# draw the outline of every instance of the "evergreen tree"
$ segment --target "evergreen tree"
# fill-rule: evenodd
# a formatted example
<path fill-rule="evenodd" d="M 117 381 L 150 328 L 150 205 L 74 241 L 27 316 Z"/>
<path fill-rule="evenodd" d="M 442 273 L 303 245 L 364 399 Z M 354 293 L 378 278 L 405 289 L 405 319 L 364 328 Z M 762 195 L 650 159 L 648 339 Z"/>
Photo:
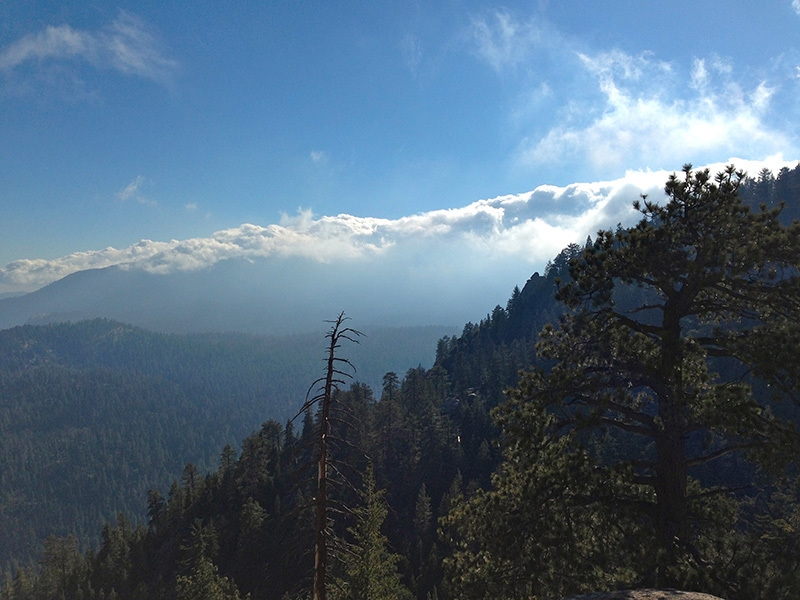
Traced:
<path fill-rule="evenodd" d="M 504 458 L 501 471 L 493 476 L 494 489 L 490 491 L 480 489 L 466 502 L 460 495 L 457 486 L 451 494 L 451 509 L 443 521 L 443 533 L 452 551 L 444 560 L 450 595 L 455 598 L 488 600 L 562 597 L 583 591 L 596 591 L 610 585 L 632 584 L 634 580 L 630 565 L 636 565 L 640 559 L 629 551 L 639 530 L 623 513 L 615 514 L 614 506 L 606 502 L 621 486 L 597 469 L 588 452 L 575 443 L 575 435 L 560 435 L 556 417 L 540 405 L 526 404 L 525 424 L 497 418 L 504 431 Z M 513 395 L 527 392 L 524 387 Z"/>
<path fill-rule="evenodd" d="M 44 600 L 49 599 L 76 598 L 85 592 L 87 571 L 87 566 L 84 558 L 79 552 L 76 538 L 72 535 L 62 539 L 51 536 L 45 542 L 41 563 L 42 569 L 39 575 L 37 588 L 34 597 Z"/>
<path fill-rule="evenodd" d="M 410 600 L 411 594 L 401 583 L 397 568 L 400 557 L 387 549 L 388 542 L 386 537 L 380 530 L 386 518 L 387 508 L 383 499 L 383 492 L 376 489 L 376 485 L 371 463 L 364 477 L 364 488 L 361 493 L 363 505 L 354 510 L 356 524 L 348 530 L 353 537 L 353 541 L 348 550 L 344 566 L 344 577 L 337 580 L 334 588 L 338 591 L 331 593 L 332 600 Z"/>
<path fill-rule="evenodd" d="M 176 600 L 241 600 L 242 598 L 233 582 L 226 577 L 220 576 L 217 568 L 210 559 L 204 556 L 199 558 L 190 575 L 178 577 L 176 585 Z"/>
<path fill-rule="evenodd" d="M 529 574 L 521 590 L 516 579 L 500 590 L 510 598 L 538 592 L 561 592 L 548 584 L 546 577 L 564 567 L 563 551 L 588 560 L 582 567 L 599 588 L 623 585 L 632 577 L 607 558 L 627 555 L 638 582 L 668 586 L 690 585 L 730 593 L 716 573 L 730 558 L 719 535 L 731 528 L 736 512 L 727 482 L 705 488 L 698 479 L 744 459 L 774 472 L 796 456 L 798 445 L 795 425 L 775 415 L 787 413 L 781 400 L 798 400 L 796 384 L 800 375 L 800 225 L 782 226 L 778 219 L 780 209 L 752 211 L 741 202 L 737 192 L 744 175 L 730 166 L 712 180 L 707 171 L 694 172 L 687 164 L 682 176 L 674 175 L 666 182 L 666 203 L 636 202 L 643 218 L 636 227 L 603 233 L 569 264 L 570 281 L 560 287 L 557 298 L 573 309 L 557 327 L 545 327 L 538 345 L 539 355 L 555 366 L 549 371 L 528 372 L 496 415 L 504 434 L 505 462 L 494 482 L 495 489 L 460 507 L 451 518 L 462 553 L 456 556 L 456 577 L 479 579 L 481 570 L 500 576 L 505 571 Z M 547 534 L 557 532 L 566 542 L 560 552 L 550 552 Z M 633 537 L 627 547 L 617 538 L 621 532 Z M 575 520 L 570 505 L 583 517 Z M 503 551 L 514 546 L 517 556 Z M 769 390 L 759 396 L 753 389 Z"/>

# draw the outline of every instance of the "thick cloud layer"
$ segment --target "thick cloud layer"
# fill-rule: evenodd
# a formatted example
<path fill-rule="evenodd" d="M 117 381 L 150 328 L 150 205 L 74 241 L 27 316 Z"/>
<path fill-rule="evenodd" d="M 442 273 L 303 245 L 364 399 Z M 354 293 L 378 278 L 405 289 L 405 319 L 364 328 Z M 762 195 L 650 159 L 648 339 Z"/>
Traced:
<path fill-rule="evenodd" d="M 483 281 L 500 300 L 514 285 L 521 284 L 534 270 L 539 270 L 567 244 L 584 240 L 601 229 L 631 224 L 639 218 L 631 205 L 643 192 L 653 199 L 660 198 L 669 172 L 629 172 L 624 178 L 608 182 L 578 183 L 563 187 L 543 185 L 530 192 L 477 201 L 461 208 L 436 210 L 393 220 L 345 215 L 316 217 L 306 210 L 267 226 L 248 224 L 216 232 L 211 237 L 166 241 L 143 240 L 127 248 L 77 252 L 57 259 L 19 259 L 0 269 L 0 292 L 31 291 L 78 271 L 113 266 L 159 274 L 202 270 L 229 259 L 244 259 L 252 262 L 269 261 L 273 270 L 284 264 L 295 272 L 286 276 L 302 277 L 302 264 L 329 264 L 348 272 L 353 281 L 360 271 L 371 277 L 401 278 L 410 285 L 438 285 L 455 286 L 468 279 Z M 737 166 L 755 174 L 765 166 L 775 171 L 791 164 L 781 160 L 751 161 L 731 159 Z M 709 165 L 712 172 L 722 169 L 723 164 Z"/>

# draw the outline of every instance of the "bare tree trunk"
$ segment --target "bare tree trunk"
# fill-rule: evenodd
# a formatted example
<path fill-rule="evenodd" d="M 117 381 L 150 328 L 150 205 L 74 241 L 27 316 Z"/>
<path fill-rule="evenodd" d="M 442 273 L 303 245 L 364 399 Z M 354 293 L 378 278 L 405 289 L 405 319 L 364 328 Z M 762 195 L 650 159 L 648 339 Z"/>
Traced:
<path fill-rule="evenodd" d="M 683 384 L 683 354 L 681 349 L 679 317 L 674 315 L 668 301 L 663 324 L 665 332 L 662 341 L 661 377 L 667 384 L 665 390 L 660 390 L 659 413 L 663 428 L 656 437 L 657 467 L 656 490 L 656 531 L 660 548 L 666 553 L 659 567 L 657 578 L 660 587 L 670 587 L 676 584 L 672 579 L 672 569 L 689 542 L 686 451 L 686 411 Z"/>
<path fill-rule="evenodd" d="M 318 460 L 317 493 L 315 500 L 315 559 L 313 589 L 313 600 L 327 600 L 327 591 L 326 582 L 328 575 L 328 524 L 327 520 L 328 508 L 327 486 L 328 482 L 328 443 L 330 432 L 330 411 L 334 392 L 343 380 L 337 377 L 341 376 L 350 377 L 350 375 L 337 368 L 337 363 L 344 363 L 351 366 L 348 360 L 336 357 L 336 351 L 339 347 L 341 339 L 357 342 L 355 336 L 363 335 L 356 330 L 341 327 L 346 319 L 343 311 L 333 323 L 333 327 L 327 336 L 330 340 L 325 377 L 316 381 L 312 386 L 325 380 L 321 393 L 305 403 L 304 410 L 314 404 L 321 402 L 319 455 Z"/>

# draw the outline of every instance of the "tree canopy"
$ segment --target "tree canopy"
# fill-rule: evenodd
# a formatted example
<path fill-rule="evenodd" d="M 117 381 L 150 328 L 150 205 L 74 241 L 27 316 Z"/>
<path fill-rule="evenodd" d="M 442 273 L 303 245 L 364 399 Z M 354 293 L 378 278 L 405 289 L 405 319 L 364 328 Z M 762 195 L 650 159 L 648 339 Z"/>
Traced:
<path fill-rule="evenodd" d="M 635 227 L 600 232 L 594 242 L 569 261 L 569 281 L 560 286 L 557 296 L 570 310 L 557 324 L 543 329 L 536 349 L 549 368 L 527 372 L 495 415 L 503 431 L 505 459 L 491 492 L 481 493 L 450 516 L 459 549 L 451 562 L 461 579 L 480 564 L 485 575 L 509 582 L 478 597 L 523 597 L 531 593 L 560 593 L 590 585 L 657 584 L 663 586 L 698 585 L 718 578 L 722 554 L 720 533 L 729 530 L 736 516 L 735 499 L 752 485 L 752 477 L 738 485 L 714 481 L 713 473 L 726 461 L 744 461 L 775 473 L 797 455 L 798 435 L 790 414 L 798 399 L 796 385 L 800 371 L 800 225 L 783 226 L 779 221 L 780 208 L 752 210 L 737 195 L 745 174 L 730 167 L 715 177 L 687 166 L 665 183 L 666 201 L 659 204 L 645 198 L 634 204 L 643 217 Z M 556 533 L 561 545 L 546 542 Z"/>

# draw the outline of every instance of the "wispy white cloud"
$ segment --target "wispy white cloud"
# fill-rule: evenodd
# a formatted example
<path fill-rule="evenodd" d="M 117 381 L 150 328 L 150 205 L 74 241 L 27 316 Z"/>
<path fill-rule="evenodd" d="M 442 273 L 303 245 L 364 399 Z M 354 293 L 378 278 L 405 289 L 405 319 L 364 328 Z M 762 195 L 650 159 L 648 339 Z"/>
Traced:
<path fill-rule="evenodd" d="M 170 84 L 178 65 L 177 61 L 169 57 L 166 49 L 158 37 L 144 21 L 135 15 L 121 10 L 115 20 L 101 30 L 93 31 L 75 29 L 68 24 L 47 27 L 41 31 L 29 34 L 0 49 L 0 72 L 10 73 L 27 66 L 35 71 L 53 63 L 63 66 L 82 61 L 102 70 L 113 70 L 123 74 L 153 80 L 166 85 Z"/>
<path fill-rule="evenodd" d="M 400 45 L 400 49 L 406 65 L 412 74 L 416 75 L 423 56 L 423 50 L 422 43 L 419 37 L 409 32 L 403 37 Z"/>
<path fill-rule="evenodd" d="M 157 202 L 143 194 L 143 188 L 147 185 L 147 181 L 143 176 L 139 175 L 115 195 L 120 200 L 124 202 L 133 200 L 140 204 L 151 206 L 157 206 Z"/>
<path fill-rule="evenodd" d="M 90 61 L 96 60 L 98 50 L 96 40 L 93 36 L 74 30 L 68 25 L 55 26 L 48 26 L 44 31 L 34 34 L 30 34 L 9 45 L 0 52 L 0 69 L 9 70 L 29 61 L 34 60 L 43 60 L 51 58 L 68 59 L 81 56 Z"/>
<path fill-rule="evenodd" d="M 543 31 L 531 21 L 520 21 L 507 11 L 498 11 L 488 15 L 472 17 L 468 35 L 474 43 L 477 55 L 484 60 L 496 71 L 500 72 L 507 68 L 513 68 L 529 58 L 531 51 L 542 43 Z"/>
<path fill-rule="evenodd" d="M 800 14 L 800 0 L 792 0 L 792 7 L 799 16 Z"/>
<path fill-rule="evenodd" d="M 165 82 L 171 77 L 177 66 L 177 62 L 167 57 L 165 50 L 162 45 L 144 21 L 132 14 L 121 10 L 118 17 L 112 24 L 108 31 L 103 33 L 99 37 L 101 46 L 108 57 L 109 63 L 116 69 L 123 73 Z"/>
<path fill-rule="evenodd" d="M 311 160 L 314 164 L 323 164 L 327 163 L 327 156 L 325 152 L 319 150 L 315 150 L 310 152 L 310 156 Z"/>
<path fill-rule="evenodd" d="M 263 226 L 248 224 L 214 233 L 211 237 L 164 242 L 145 240 L 127 248 L 79 252 L 54 260 L 17 260 L 0 269 L 0 291 L 33 290 L 76 271 L 113 266 L 162 274 L 203 269 L 228 259 L 267 260 L 278 266 L 288 258 L 331 264 L 351 272 L 385 266 L 384 276 L 395 279 L 439 272 L 455 283 L 460 279 L 483 280 L 506 291 L 519 282 L 520 274 L 539 269 L 570 242 L 582 242 L 600 229 L 635 223 L 638 217 L 631 204 L 644 192 L 654 199 L 660 197 L 668 171 L 631 171 L 618 180 L 574 184 L 562 187 L 545 185 L 526 193 L 476 201 L 461 208 L 437 210 L 395 219 L 341 215 L 315 217 L 310 210 L 299 210 L 296 215 L 284 215 L 278 224 Z M 731 159 L 737 166 L 755 174 L 765 166 L 775 171 L 790 164 L 776 158 L 766 162 Z M 721 170 L 725 164 L 708 165 L 713 172 Z"/>

